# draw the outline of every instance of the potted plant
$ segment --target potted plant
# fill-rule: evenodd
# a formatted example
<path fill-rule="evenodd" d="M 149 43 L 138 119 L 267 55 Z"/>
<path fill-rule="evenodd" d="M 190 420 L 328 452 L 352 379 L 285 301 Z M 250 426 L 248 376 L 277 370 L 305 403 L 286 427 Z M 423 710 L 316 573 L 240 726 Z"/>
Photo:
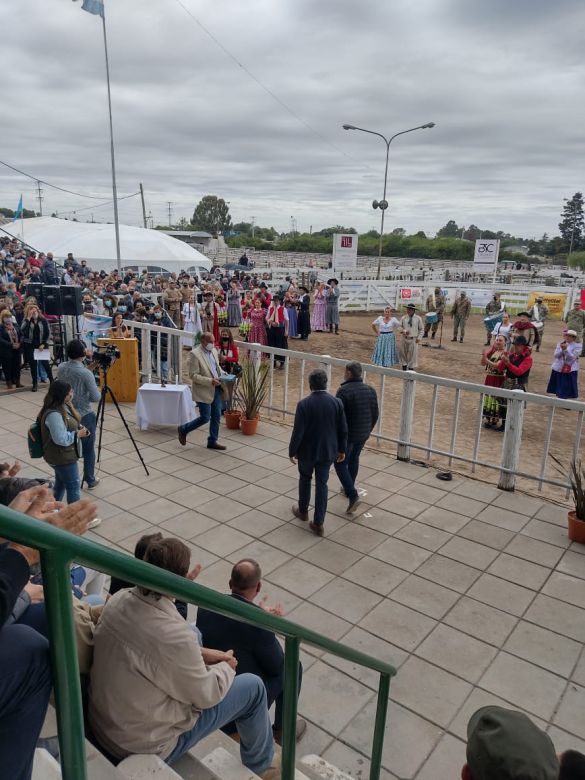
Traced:
<path fill-rule="evenodd" d="M 570 468 L 570 482 L 575 508 L 568 513 L 568 535 L 571 540 L 585 545 L 585 473 L 581 461 L 572 460 Z"/>
<path fill-rule="evenodd" d="M 261 363 L 257 366 L 253 361 L 247 359 L 242 362 L 242 371 L 238 379 L 238 385 L 236 393 L 237 404 L 241 410 L 240 428 L 245 435 L 253 435 L 256 431 L 258 423 L 260 409 L 266 397 L 268 378 L 268 363 Z"/>
<path fill-rule="evenodd" d="M 237 376 L 234 381 L 226 382 L 224 385 L 226 389 L 226 407 L 224 417 L 226 424 L 226 429 L 235 430 L 239 429 L 242 412 L 237 407 L 237 401 L 236 397 L 237 391 L 237 386 L 239 382 L 239 376 Z"/>

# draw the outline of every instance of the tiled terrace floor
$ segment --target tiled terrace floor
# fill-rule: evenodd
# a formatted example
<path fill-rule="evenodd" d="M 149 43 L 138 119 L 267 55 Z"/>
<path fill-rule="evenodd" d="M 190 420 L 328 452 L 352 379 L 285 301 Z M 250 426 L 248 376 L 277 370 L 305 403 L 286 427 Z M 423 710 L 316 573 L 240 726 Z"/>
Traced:
<path fill-rule="evenodd" d="M 288 428 L 262 422 L 254 439 L 221 429 L 228 453 L 209 452 L 205 447 L 206 433 L 197 431 L 182 448 L 172 428 L 134 433 L 151 473 L 147 478 L 118 418 L 108 409 L 99 487 L 94 491 L 103 523 L 90 537 L 101 543 L 131 551 L 139 535 L 156 529 L 183 538 L 204 568 L 198 582 L 225 592 L 232 563 L 245 555 L 259 559 L 265 575 L 264 592 L 271 603 L 282 602 L 289 618 L 393 663 L 400 670 L 392 685 L 384 763 L 387 778 L 448 779 L 458 777 L 463 760 L 466 720 L 477 707 L 496 702 L 525 710 L 552 735 L 558 750 L 585 747 L 585 549 L 569 543 L 566 534 L 566 509 L 531 497 L 503 493 L 492 487 L 463 478 L 441 483 L 432 470 L 399 462 L 372 449 L 363 454 L 360 478 L 364 504 L 355 519 L 349 520 L 333 473 L 325 539 L 316 538 L 290 511 L 296 492 L 296 471 L 287 458 Z M 375 706 L 376 675 L 305 647 L 300 713 L 311 722 L 299 753 L 316 752 L 358 777 L 366 777 Z M 0 399 L 0 459 L 19 457 L 30 476 L 47 466 L 27 460 L 25 432 L 43 397 L 21 394 Z M 133 424 L 134 410 L 126 404 L 124 413 Z"/>

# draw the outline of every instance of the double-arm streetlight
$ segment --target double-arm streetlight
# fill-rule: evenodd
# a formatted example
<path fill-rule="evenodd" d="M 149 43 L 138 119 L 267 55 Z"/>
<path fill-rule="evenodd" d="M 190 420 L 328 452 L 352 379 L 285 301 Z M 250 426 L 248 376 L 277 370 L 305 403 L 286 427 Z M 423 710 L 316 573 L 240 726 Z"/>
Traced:
<path fill-rule="evenodd" d="M 386 199 L 388 169 L 389 159 L 389 150 L 391 142 L 399 136 L 421 129 L 432 129 L 435 125 L 434 121 L 397 133 L 388 139 L 381 133 L 348 124 L 343 124 L 343 130 L 355 130 L 378 136 L 383 140 L 386 146 L 386 158 L 384 180 L 383 198 L 381 201 L 373 200 L 373 209 L 380 208 L 381 212 L 381 223 L 379 245 L 377 275 L 378 281 L 381 276 L 381 261 L 385 211 L 388 207 L 388 203 Z"/>

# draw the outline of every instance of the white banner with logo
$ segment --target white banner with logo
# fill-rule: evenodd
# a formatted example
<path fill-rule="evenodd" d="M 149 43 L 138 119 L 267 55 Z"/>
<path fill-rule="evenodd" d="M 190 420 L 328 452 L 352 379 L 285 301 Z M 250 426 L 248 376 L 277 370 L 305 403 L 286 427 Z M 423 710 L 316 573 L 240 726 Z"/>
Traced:
<path fill-rule="evenodd" d="M 466 295 L 471 301 L 472 307 L 485 307 L 492 298 L 493 296 L 493 291 L 489 289 L 477 289 L 465 288 Z"/>
<path fill-rule="evenodd" d="M 475 272 L 482 273 L 492 273 L 496 270 L 499 252 L 499 245 L 500 243 L 498 239 L 478 239 L 475 243 L 475 247 L 473 267 Z"/>
<path fill-rule="evenodd" d="M 336 233 L 333 237 L 333 267 L 335 271 L 355 269 L 357 266 L 358 234 L 342 234 Z"/>

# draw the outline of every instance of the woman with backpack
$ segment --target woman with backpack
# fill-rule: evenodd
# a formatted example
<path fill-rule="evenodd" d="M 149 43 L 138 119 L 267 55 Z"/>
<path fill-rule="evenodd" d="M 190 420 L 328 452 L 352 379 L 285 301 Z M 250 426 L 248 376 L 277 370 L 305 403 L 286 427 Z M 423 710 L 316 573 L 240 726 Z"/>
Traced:
<path fill-rule="evenodd" d="M 50 386 L 44 400 L 43 406 L 37 419 L 40 426 L 43 449 L 43 457 L 47 463 L 53 467 L 55 473 L 54 498 L 60 502 L 66 493 L 68 504 L 80 500 L 80 478 L 77 463 L 80 456 L 80 445 L 79 440 L 90 435 L 89 430 L 80 424 L 80 415 L 72 405 L 73 393 L 71 385 L 61 380 L 55 380 Z"/>

